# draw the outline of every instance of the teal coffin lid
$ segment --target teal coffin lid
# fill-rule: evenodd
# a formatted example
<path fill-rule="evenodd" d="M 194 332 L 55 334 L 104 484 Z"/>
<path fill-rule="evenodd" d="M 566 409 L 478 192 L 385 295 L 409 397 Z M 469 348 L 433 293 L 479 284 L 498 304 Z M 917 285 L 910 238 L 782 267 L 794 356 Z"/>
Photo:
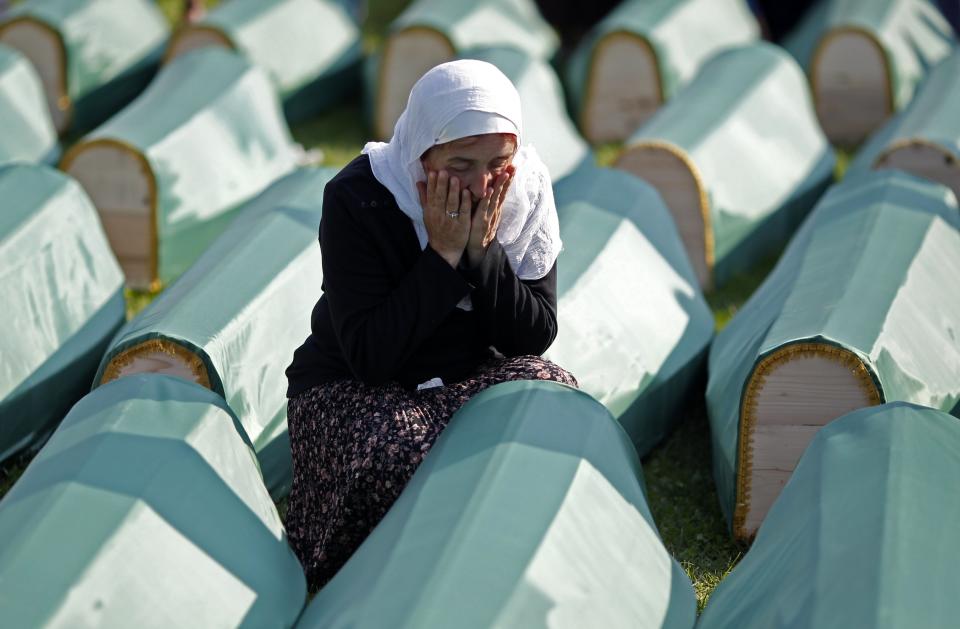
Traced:
<path fill-rule="evenodd" d="M 185 273 L 117 334 L 100 364 L 97 385 L 137 373 L 154 372 L 173 374 L 209 388 L 225 398 L 258 454 L 267 486 L 276 497 L 289 491 L 291 464 L 286 418 L 287 406 L 285 369 L 310 327 L 310 314 L 321 293 L 322 273 L 320 249 L 317 242 L 324 186 L 336 173 L 331 169 L 301 169 L 280 180 L 241 209 L 236 220 Z"/>
<path fill-rule="evenodd" d="M 951 52 L 955 42 L 952 28 L 931 0 L 820 0 L 785 40 L 784 45 L 806 69 L 810 78 L 818 115 L 824 130 L 833 144 L 849 146 L 858 144 L 882 124 L 893 113 L 902 109 L 909 103 L 928 70 Z"/>
<path fill-rule="evenodd" d="M 94 391 L 76 405 L 0 505 L 0 615 L 10 627 L 189 627 L 292 627 L 304 604 L 306 589 L 303 573 L 286 540 L 281 521 L 260 477 L 252 450 L 220 396 L 195 385 L 161 375 L 140 375 L 119 380 Z"/>
<path fill-rule="evenodd" d="M 42 163 L 53 164 L 59 156 L 57 137 L 46 102 L 40 77 L 28 59 L 14 49 L 0 45 L 0 129 L 4 130 L 0 136 L 0 165 L 15 162 Z"/>
<path fill-rule="evenodd" d="M 960 118 L 957 114 L 960 106 L 960 47 L 953 54 L 942 61 L 933 69 L 908 107 L 896 116 L 868 140 L 848 168 L 847 174 L 861 173 L 873 168 L 894 168 L 947 185 L 960 199 Z"/>
<path fill-rule="evenodd" d="M 28 0 L 12 7 L 0 20 L 0 42 L 19 49 L 35 66 L 43 81 L 46 100 L 56 128 L 60 133 L 77 133 L 92 128 L 119 110 L 145 88 L 155 74 L 170 27 L 160 10 L 152 0 Z"/>
<path fill-rule="evenodd" d="M 81 187 L 62 173 L 43 166 L 20 164 L 0 167 L 0 302 L 3 306 L 5 325 L 0 335 L 0 462 L 21 449 L 41 443 L 76 401 L 87 392 L 97 365 L 112 336 L 124 321 L 123 276 L 97 218 L 96 211 Z"/>
<path fill-rule="evenodd" d="M 664 438 L 682 416 L 681 408 L 702 381 L 706 353 L 714 331 L 714 319 L 704 299 L 668 210 L 655 189 L 641 180 L 621 171 L 594 167 L 569 177 L 556 187 L 556 200 L 564 248 L 558 259 L 558 337 L 544 355 L 573 373 L 583 390 L 602 402 L 624 427 L 642 456 Z"/>
<path fill-rule="evenodd" d="M 616 165 L 655 184 L 674 216 L 702 287 L 716 287 L 780 249 L 832 180 L 835 157 L 816 120 L 805 75 L 795 61 L 779 47 L 764 42 L 723 51 L 704 65 L 694 80 L 630 137 Z"/>
<path fill-rule="evenodd" d="M 528 381 L 500 384 L 480 393 L 457 412 L 390 511 L 342 569 L 310 603 L 298 627 L 572 627 L 648 627 L 691 628 L 696 618 L 696 601 L 689 579 L 663 546 L 646 504 L 639 461 L 628 438 L 605 409 L 586 394 L 560 384 Z"/>
<path fill-rule="evenodd" d="M 954 524 L 960 517 L 960 502 L 957 498 L 956 480 L 960 474 L 960 420 L 942 412 L 905 403 L 893 403 L 850 413 L 819 432 L 804 453 L 792 477 L 769 512 L 750 551 L 714 592 L 697 626 L 701 629 L 736 627 L 746 629 L 776 627 L 820 629 L 926 627 L 953 627 L 956 623 L 956 602 L 960 592 L 955 560 L 960 554 L 960 544 Z"/>
<path fill-rule="evenodd" d="M 229 224 L 239 206 L 295 167 L 297 156 L 276 95 L 264 73 L 236 53 L 209 46 L 181 56 L 163 68 L 149 88 L 128 107 L 69 149 L 60 166 L 82 183 L 94 202 L 130 285 L 137 288 L 155 287 L 179 276 Z"/>
<path fill-rule="evenodd" d="M 577 47 L 567 65 L 567 77 L 572 100 L 576 107 L 580 129 L 592 143 L 624 141 L 682 87 L 692 79 L 701 66 L 715 54 L 727 47 L 743 45 L 759 40 L 761 34 L 760 27 L 745 0 L 624 0 L 592 29 Z"/>
<path fill-rule="evenodd" d="M 707 402 L 713 442 L 713 466 L 722 507 L 737 537 L 751 538 L 817 429 L 847 412 L 886 401 L 906 401 L 950 411 L 960 396 L 960 283 L 946 279 L 960 276 L 960 225 L 956 200 L 948 189 L 895 171 L 879 171 L 846 180 L 828 193 L 797 234 L 770 275 L 716 339 L 710 351 Z"/>
<path fill-rule="evenodd" d="M 359 87 L 362 56 L 360 29 L 339 0 L 232 0 L 215 6 L 200 19 L 184 26 L 172 37 L 166 52 L 167 59 L 200 47 L 212 45 L 235 49 L 265 71 L 281 97 L 288 120 L 301 121 L 336 104 Z"/>

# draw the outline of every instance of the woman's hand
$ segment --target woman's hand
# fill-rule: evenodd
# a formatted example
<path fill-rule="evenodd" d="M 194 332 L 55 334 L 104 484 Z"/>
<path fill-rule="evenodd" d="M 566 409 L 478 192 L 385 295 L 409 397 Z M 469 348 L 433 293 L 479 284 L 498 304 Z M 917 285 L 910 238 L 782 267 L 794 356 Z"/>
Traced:
<path fill-rule="evenodd" d="M 469 191 L 460 189 L 460 181 L 455 177 L 450 177 L 445 170 L 427 172 L 427 182 L 416 182 L 428 237 L 428 244 L 454 268 L 458 265 L 467 244 L 471 227 L 471 197 Z"/>
<path fill-rule="evenodd" d="M 472 218 L 469 236 L 466 249 L 469 267 L 476 266 L 482 258 L 491 242 L 495 239 L 501 216 L 502 208 L 506 195 L 515 173 L 515 166 L 509 165 L 495 180 L 492 187 L 488 187 L 477 208 Z"/>

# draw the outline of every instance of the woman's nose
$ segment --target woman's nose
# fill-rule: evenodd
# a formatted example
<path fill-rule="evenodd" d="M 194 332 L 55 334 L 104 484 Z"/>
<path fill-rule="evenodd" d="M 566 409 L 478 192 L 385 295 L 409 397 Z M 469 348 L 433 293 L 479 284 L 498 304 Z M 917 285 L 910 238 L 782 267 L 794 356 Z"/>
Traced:
<path fill-rule="evenodd" d="M 494 180 L 494 175 L 489 172 L 485 172 L 479 174 L 470 185 L 471 192 L 475 199 L 481 199 L 488 187 L 492 187 Z"/>

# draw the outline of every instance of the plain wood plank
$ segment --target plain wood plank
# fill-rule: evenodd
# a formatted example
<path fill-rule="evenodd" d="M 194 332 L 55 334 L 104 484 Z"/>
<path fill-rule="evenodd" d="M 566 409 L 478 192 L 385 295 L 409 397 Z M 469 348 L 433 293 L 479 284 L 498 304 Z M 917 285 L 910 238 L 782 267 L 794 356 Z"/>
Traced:
<path fill-rule="evenodd" d="M 454 51 L 446 38 L 438 32 L 424 28 L 409 28 L 389 38 L 382 62 L 376 114 L 376 133 L 381 140 L 388 140 L 392 135 L 395 124 L 406 106 L 411 88 L 421 76 L 436 65 L 451 60 L 454 56 Z"/>
<path fill-rule="evenodd" d="M 874 41 L 863 33 L 848 31 L 828 33 L 815 58 L 813 72 L 813 88 L 817 113 L 825 133 L 833 143 L 848 146 L 856 145 L 882 125 L 890 114 L 890 89 L 886 64 L 883 54 Z"/>
<path fill-rule="evenodd" d="M 627 148 L 616 163 L 616 167 L 639 176 L 654 186 L 662 196 L 676 222 L 683 244 L 691 261 L 701 287 L 707 287 L 710 283 L 710 272 L 706 256 L 706 235 L 699 187 L 694 174 L 682 159 L 670 151 L 656 146 L 639 145 Z"/>
<path fill-rule="evenodd" d="M 652 49 L 646 41 L 635 35 L 624 33 L 612 33 L 598 43 L 593 59 L 588 80 L 583 126 L 586 137 L 592 143 L 624 141 L 650 117 L 662 104 L 662 92 L 656 58 Z"/>
<path fill-rule="evenodd" d="M 0 43 L 16 49 L 24 55 L 33 65 L 40 76 L 49 110 L 53 119 L 55 129 L 61 134 L 65 131 L 69 122 L 69 101 L 64 89 L 66 83 L 64 61 L 66 57 L 62 45 L 54 32 L 48 28 L 31 21 L 19 21 L 6 26 L 0 35 Z"/>

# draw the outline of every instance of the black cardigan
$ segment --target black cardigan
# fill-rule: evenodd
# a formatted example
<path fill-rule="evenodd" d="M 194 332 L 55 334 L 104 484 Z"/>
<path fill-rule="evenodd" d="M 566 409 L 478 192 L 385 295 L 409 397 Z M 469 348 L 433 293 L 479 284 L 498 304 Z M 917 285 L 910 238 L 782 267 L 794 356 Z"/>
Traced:
<path fill-rule="evenodd" d="M 454 269 L 429 246 L 422 251 L 411 221 L 399 208 L 390 191 L 375 179 L 366 154 L 353 160 L 325 186 L 320 233 L 323 274 L 323 293 L 312 312 L 311 334 L 294 354 L 292 363 L 287 369 L 289 398 L 318 385 L 342 379 L 356 379 L 373 386 L 395 380 L 408 389 L 437 376 L 447 383 L 460 381 L 497 353 L 509 356 L 542 354 L 556 337 L 556 264 L 542 280 L 522 281 L 514 274 L 499 243 L 493 242 L 476 268 L 465 268 L 466 256 L 458 269 Z M 472 312 L 457 308 L 457 304 L 469 293 L 473 304 Z"/>

